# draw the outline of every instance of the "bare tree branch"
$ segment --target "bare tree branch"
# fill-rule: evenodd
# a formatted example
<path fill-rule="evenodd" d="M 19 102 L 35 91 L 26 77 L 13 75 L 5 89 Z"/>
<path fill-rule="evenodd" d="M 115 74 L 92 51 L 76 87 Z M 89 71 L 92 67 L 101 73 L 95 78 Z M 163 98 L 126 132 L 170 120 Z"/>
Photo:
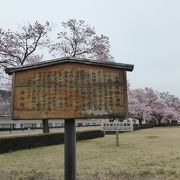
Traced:
<path fill-rule="evenodd" d="M 94 28 L 90 26 L 85 24 L 86 23 L 82 20 L 78 21 L 75 19 L 71 19 L 66 22 L 63 22 L 62 25 L 64 27 L 65 31 L 59 32 L 57 35 L 57 39 L 59 42 L 52 44 L 49 49 L 49 52 L 53 54 L 54 55 L 60 54 L 62 56 L 83 57 L 96 59 L 100 61 L 113 61 L 113 57 L 110 54 L 110 49 L 109 38 L 105 36 L 101 35 L 100 36 L 96 35 Z"/>
<path fill-rule="evenodd" d="M 22 26 L 21 27 L 19 31 L 14 32 L 10 30 L 5 31 L 0 28 L 0 70 L 5 67 L 9 66 L 13 66 L 13 67 L 17 66 L 21 66 L 25 64 L 29 64 L 34 63 L 38 61 L 42 58 L 42 55 L 35 54 L 35 52 L 39 46 L 45 47 L 49 44 L 49 40 L 47 35 L 50 29 L 49 27 L 49 23 L 47 22 L 43 25 L 37 22 L 37 21 L 33 24 L 30 24 Z M 8 81 L 3 74 L 2 72 L 0 77 L 4 76 L 4 82 L 8 82 Z M 4 84 L 1 80 L 0 88 L 3 84 L 4 87 Z"/>
<path fill-rule="evenodd" d="M 36 21 L 33 25 L 29 23 L 27 27 L 25 25 L 21 27 L 21 32 L 13 32 L 9 30 L 7 31 L 0 29 L 0 64 L 3 64 L 3 66 L 9 65 L 20 66 L 27 63 L 31 63 L 30 59 L 32 59 L 32 63 L 34 61 L 32 57 L 41 57 L 34 54 L 35 50 L 40 46 L 46 46 L 49 42 L 49 38 L 48 40 L 47 34 L 49 30 L 49 24 L 47 21 L 45 25 L 40 24 Z M 40 59 L 36 59 L 37 62 Z"/>

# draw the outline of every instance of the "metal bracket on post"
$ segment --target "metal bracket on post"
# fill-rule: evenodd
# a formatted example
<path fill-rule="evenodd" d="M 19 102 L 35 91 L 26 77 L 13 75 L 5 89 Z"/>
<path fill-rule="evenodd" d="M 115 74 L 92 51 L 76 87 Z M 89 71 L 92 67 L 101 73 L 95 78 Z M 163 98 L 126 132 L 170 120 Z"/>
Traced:
<path fill-rule="evenodd" d="M 65 167 L 64 180 L 76 180 L 76 132 L 75 119 L 65 119 L 65 124 L 64 141 L 65 143 L 64 148 L 65 146 L 64 153 Z"/>

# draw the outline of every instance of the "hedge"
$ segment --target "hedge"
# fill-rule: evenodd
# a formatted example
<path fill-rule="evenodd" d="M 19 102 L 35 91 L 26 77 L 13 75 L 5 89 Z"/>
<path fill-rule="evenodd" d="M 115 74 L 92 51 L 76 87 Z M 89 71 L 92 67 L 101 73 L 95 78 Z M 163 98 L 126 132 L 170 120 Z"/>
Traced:
<path fill-rule="evenodd" d="M 138 125 L 133 127 L 134 131 L 137 130 L 150 128 L 161 127 L 169 127 L 180 126 L 180 124 L 161 124 L 157 125 L 147 124 L 141 124 L 143 125 Z"/>
<path fill-rule="evenodd" d="M 6 137 L 0 138 L 0 153 L 4 153 L 6 152 L 33 148 L 45 146 L 61 144 L 64 143 L 64 133 L 50 133 L 46 134 L 31 135 L 21 136 L 16 136 Z M 85 131 L 77 132 L 76 135 L 76 140 L 83 140 L 96 138 L 100 137 L 104 137 L 104 132 L 100 130 L 92 130 L 90 131 Z"/>

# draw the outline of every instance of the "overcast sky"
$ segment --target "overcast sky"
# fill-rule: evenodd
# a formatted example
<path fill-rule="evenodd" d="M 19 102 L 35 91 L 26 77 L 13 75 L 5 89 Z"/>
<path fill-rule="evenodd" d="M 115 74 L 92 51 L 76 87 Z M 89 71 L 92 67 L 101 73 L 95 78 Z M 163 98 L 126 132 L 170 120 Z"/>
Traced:
<path fill-rule="evenodd" d="M 52 1 L 44 0 L 1 0 L 0 13 L 0 27 L 4 29 L 9 28 L 15 30 L 21 25 L 27 22 L 33 22 L 37 20 L 43 24 L 47 19 L 51 23 L 56 30 L 61 30 L 60 22 L 65 21 L 71 18 L 82 19 L 86 21 L 86 23 L 95 27 L 97 34 L 102 34 L 110 37 L 111 53 L 114 57 L 116 62 L 127 63 L 136 65 L 134 71 L 128 73 L 128 78 L 131 84 L 131 88 L 139 88 L 150 87 L 159 91 L 169 91 L 170 93 L 180 97 L 180 16 L 180 0 L 50 0 Z M 44 60 L 49 59 L 49 56 L 45 55 Z"/>

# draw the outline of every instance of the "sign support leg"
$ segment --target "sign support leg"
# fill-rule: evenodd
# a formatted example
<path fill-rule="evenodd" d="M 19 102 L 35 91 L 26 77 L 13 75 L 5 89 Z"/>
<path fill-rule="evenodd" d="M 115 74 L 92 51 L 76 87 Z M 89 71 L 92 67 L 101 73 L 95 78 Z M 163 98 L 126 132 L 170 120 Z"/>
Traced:
<path fill-rule="evenodd" d="M 120 131 L 116 130 L 116 146 L 119 147 L 119 132 Z"/>
<path fill-rule="evenodd" d="M 75 119 L 65 119 L 65 125 L 64 140 L 65 144 L 64 147 L 65 147 L 64 151 L 65 169 L 64 176 L 64 180 L 76 180 L 76 132 Z"/>

